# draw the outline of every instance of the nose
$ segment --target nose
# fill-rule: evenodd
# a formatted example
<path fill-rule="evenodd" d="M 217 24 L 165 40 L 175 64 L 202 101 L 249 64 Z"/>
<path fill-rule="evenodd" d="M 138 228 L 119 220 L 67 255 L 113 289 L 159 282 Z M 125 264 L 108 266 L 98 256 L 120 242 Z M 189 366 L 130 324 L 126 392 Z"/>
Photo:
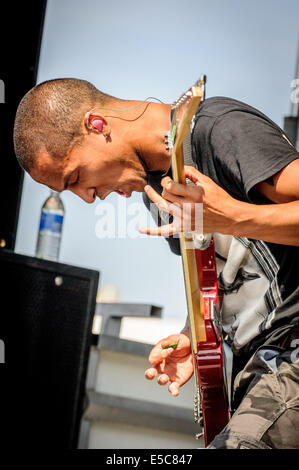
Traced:
<path fill-rule="evenodd" d="M 87 188 L 85 189 L 81 188 L 71 189 L 71 193 L 72 192 L 81 198 L 81 199 L 90 204 L 94 202 L 96 198 L 96 189 L 94 188 Z"/>

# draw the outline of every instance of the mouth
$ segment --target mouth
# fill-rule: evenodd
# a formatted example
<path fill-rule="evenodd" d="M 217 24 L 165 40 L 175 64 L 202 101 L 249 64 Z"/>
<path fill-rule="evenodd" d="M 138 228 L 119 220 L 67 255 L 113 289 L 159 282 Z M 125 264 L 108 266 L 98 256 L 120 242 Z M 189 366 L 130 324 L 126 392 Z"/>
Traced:
<path fill-rule="evenodd" d="M 121 196 L 128 198 L 131 197 L 131 191 L 127 191 L 125 192 L 118 189 L 114 191 Z"/>
<path fill-rule="evenodd" d="M 115 190 L 111 190 L 105 194 L 103 194 L 97 193 L 97 197 L 98 197 L 102 200 L 104 200 L 110 193 L 115 192 L 121 196 L 128 198 L 131 197 L 132 191 L 128 190 L 127 191 L 123 191 L 119 189 L 113 189 Z"/>

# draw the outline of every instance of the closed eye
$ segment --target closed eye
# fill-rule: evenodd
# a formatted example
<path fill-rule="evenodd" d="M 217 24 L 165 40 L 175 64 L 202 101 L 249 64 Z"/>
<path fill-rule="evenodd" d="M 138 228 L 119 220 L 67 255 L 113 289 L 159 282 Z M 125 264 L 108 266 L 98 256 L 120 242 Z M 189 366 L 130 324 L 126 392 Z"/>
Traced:
<path fill-rule="evenodd" d="M 76 180 L 71 184 L 72 186 L 77 184 L 79 181 L 80 177 L 80 173 L 78 172 Z"/>

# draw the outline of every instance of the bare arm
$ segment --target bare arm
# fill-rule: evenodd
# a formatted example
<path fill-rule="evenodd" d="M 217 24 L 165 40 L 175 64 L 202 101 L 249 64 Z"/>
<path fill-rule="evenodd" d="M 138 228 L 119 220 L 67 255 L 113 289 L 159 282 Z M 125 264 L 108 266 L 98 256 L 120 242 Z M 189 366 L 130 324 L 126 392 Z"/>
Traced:
<path fill-rule="evenodd" d="M 236 205 L 236 209 L 233 222 L 234 228 L 231 235 L 239 236 L 276 243 L 288 245 L 299 246 L 299 200 L 287 203 L 268 205 L 256 205 L 244 203 L 240 205 Z"/>
<path fill-rule="evenodd" d="M 273 181 L 260 183 L 255 187 L 258 191 L 269 199 L 273 201 L 273 204 L 265 205 L 259 205 L 243 202 L 233 198 L 209 178 L 192 167 L 185 167 L 186 176 L 194 182 L 196 186 L 186 186 L 173 182 L 168 176 L 162 180 L 163 192 L 161 197 L 150 187 L 146 187 L 147 194 L 160 208 L 174 214 L 174 221 L 182 219 L 181 210 L 185 203 L 199 204 L 203 202 L 203 232 L 208 233 L 216 232 L 240 236 L 276 243 L 299 246 L 299 158 L 288 165 L 273 177 Z M 179 224 L 174 223 L 167 227 L 143 228 L 140 232 L 154 235 L 163 235 L 176 233 Z M 190 211 L 185 218 L 189 216 L 192 230 L 199 230 L 198 222 Z"/>

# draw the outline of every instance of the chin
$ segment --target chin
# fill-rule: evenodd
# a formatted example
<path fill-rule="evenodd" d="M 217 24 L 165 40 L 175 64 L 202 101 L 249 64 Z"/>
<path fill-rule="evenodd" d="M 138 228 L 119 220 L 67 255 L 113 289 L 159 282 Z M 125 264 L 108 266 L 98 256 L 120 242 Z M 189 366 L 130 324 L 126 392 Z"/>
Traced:
<path fill-rule="evenodd" d="M 147 181 L 145 181 L 141 183 L 139 189 L 135 190 L 138 192 L 144 192 L 144 187 L 148 184 Z"/>
<path fill-rule="evenodd" d="M 141 176 L 141 177 L 137 179 L 139 180 L 135 180 L 134 184 L 132 181 L 131 189 L 132 187 L 132 191 L 139 192 L 144 192 L 144 188 L 147 183 L 147 177 L 145 177 Z"/>

